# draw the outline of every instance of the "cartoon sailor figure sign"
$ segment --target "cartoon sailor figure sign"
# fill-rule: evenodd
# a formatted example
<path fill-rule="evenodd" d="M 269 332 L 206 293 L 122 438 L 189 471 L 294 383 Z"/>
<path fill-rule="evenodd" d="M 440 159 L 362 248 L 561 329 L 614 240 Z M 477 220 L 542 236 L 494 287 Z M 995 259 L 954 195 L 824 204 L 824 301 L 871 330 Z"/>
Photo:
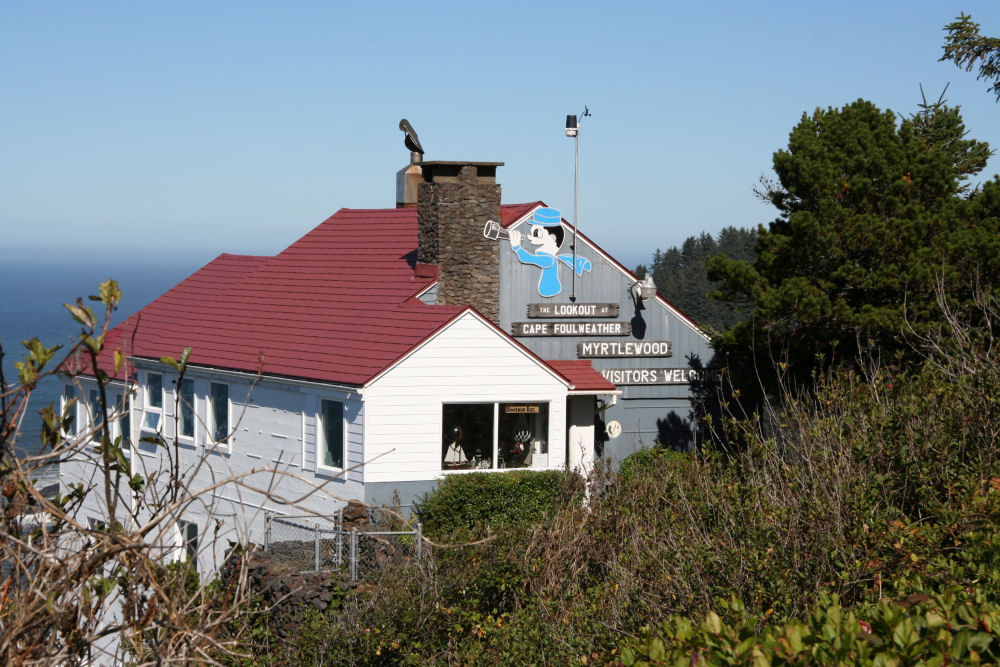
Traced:
<path fill-rule="evenodd" d="M 537 266 L 541 269 L 538 290 L 541 297 L 553 297 L 561 292 L 562 286 L 559 276 L 559 262 L 565 263 L 580 276 L 592 269 L 590 260 L 570 254 L 557 254 L 564 239 L 564 230 L 561 224 L 561 212 L 552 208 L 540 208 L 535 210 L 529 222 L 530 232 L 523 234 L 515 230 L 506 230 L 511 248 L 521 263 Z M 522 247 L 522 242 L 525 238 L 535 248 L 533 253 Z"/>

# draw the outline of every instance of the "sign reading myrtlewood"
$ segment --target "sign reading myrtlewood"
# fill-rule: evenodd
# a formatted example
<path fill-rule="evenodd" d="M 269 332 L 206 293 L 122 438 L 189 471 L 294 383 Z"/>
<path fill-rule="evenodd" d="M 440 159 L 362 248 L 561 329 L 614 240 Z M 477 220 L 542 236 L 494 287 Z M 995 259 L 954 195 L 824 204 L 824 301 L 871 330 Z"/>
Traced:
<path fill-rule="evenodd" d="M 522 337 L 530 336 L 631 336 L 631 323 L 619 321 L 607 322 L 560 322 L 516 322 L 512 324 L 513 335 Z"/>
<path fill-rule="evenodd" d="M 585 341 L 577 344 L 577 357 L 582 358 L 621 358 L 644 357 L 667 357 L 672 356 L 672 341 L 660 340 L 662 341 Z"/>
<path fill-rule="evenodd" d="M 721 371 L 709 369 L 675 368 L 654 368 L 650 369 L 598 369 L 602 376 L 609 381 L 617 385 L 654 385 L 687 384 L 695 382 L 707 382 L 716 383 L 721 382 Z"/>

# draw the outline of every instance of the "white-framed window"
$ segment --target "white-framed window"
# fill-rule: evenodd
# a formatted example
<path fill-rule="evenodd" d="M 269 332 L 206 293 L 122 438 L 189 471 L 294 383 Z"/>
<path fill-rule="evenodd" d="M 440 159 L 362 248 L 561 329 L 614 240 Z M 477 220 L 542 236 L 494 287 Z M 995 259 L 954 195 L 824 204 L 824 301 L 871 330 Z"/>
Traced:
<path fill-rule="evenodd" d="M 62 404 L 62 411 L 65 415 L 69 407 L 69 414 L 70 422 L 66 429 L 66 435 L 70 437 L 74 436 L 78 434 L 78 425 L 77 420 L 78 410 L 78 406 L 75 401 L 76 397 L 76 391 L 74 385 L 68 384 L 63 387 Z"/>
<path fill-rule="evenodd" d="M 548 467 L 549 404 L 545 402 L 518 401 L 514 402 L 446 403 L 442 404 L 442 470 L 476 469 L 543 468 Z"/>
<path fill-rule="evenodd" d="M 188 438 L 193 440 L 195 436 L 195 416 L 194 407 L 195 401 L 194 384 L 194 380 L 186 378 L 181 380 L 178 386 L 178 403 L 177 407 L 178 415 L 178 435 L 183 438 Z"/>
<path fill-rule="evenodd" d="M 98 388 L 90 388 L 87 392 L 87 429 L 90 442 L 90 446 L 95 448 L 100 444 L 101 436 L 101 429 L 103 422 L 103 411 L 100 404 L 100 396 Z"/>
<path fill-rule="evenodd" d="M 341 469 L 345 468 L 345 432 L 344 405 L 342 401 L 323 399 L 320 404 L 320 411 L 318 417 L 318 449 L 317 454 L 319 466 L 323 468 Z"/>
<path fill-rule="evenodd" d="M 88 405 L 90 420 L 90 425 L 94 439 L 98 438 L 98 431 L 103 422 L 103 412 L 100 403 L 100 396 L 99 389 L 89 389 Z"/>
<path fill-rule="evenodd" d="M 147 372 L 146 377 L 146 382 L 144 386 L 144 412 L 142 424 L 142 430 L 156 432 L 160 430 L 163 414 L 163 376 L 159 373 Z"/>
<path fill-rule="evenodd" d="M 182 519 L 177 522 L 178 542 L 177 560 L 190 562 L 197 571 L 198 545 L 198 525 L 193 522 Z"/>
<path fill-rule="evenodd" d="M 114 393 L 114 409 L 118 414 L 118 418 L 114 424 L 112 430 L 112 437 L 121 437 L 120 446 L 125 456 L 129 457 L 131 453 L 132 442 L 131 419 L 131 392 L 125 391 Z"/>
<path fill-rule="evenodd" d="M 216 443 L 226 443 L 231 429 L 231 409 L 229 397 L 229 385 L 222 383 L 211 382 L 209 387 L 208 404 L 208 425 L 210 439 Z"/>

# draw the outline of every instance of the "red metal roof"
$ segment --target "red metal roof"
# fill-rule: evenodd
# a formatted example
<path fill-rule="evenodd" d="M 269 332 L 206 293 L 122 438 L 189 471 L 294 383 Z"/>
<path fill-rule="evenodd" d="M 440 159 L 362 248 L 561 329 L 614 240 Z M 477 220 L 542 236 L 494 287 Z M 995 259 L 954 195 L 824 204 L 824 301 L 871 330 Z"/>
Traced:
<path fill-rule="evenodd" d="M 546 360 L 546 363 L 571 383 L 571 392 L 591 392 L 595 393 L 608 392 L 613 392 L 617 390 L 617 386 L 609 381 L 594 368 L 589 360 Z"/>
<path fill-rule="evenodd" d="M 460 306 L 429 306 L 411 298 L 436 282 L 432 271 L 416 273 L 417 209 L 342 209 L 274 257 L 221 255 L 110 332 L 101 367 L 111 373 L 114 349 L 126 350 L 127 355 L 147 358 L 178 357 L 186 346 L 192 347 L 190 364 L 351 385 L 362 385 L 463 311 Z M 501 206 L 501 221 L 507 226 L 539 203 Z"/>
<path fill-rule="evenodd" d="M 523 217 L 537 207 L 546 205 L 540 201 L 530 203 L 505 205 L 501 206 L 501 223 L 504 227 L 508 227 L 519 219 Z"/>

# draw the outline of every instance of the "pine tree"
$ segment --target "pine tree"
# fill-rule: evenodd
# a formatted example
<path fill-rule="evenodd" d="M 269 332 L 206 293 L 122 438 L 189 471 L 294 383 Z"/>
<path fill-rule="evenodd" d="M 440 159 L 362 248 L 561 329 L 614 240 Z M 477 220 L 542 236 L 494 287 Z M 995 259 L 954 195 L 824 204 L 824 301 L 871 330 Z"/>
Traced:
<path fill-rule="evenodd" d="M 721 296 L 733 301 L 749 300 L 752 304 L 751 318 L 720 335 L 715 343 L 749 376 L 757 377 L 778 363 L 796 379 L 805 380 L 818 365 L 854 362 L 860 347 L 871 341 L 883 356 L 903 355 L 910 348 L 907 336 L 928 331 L 938 321 L 937 288 L 943 284 L 953 307 L 969 302 L 977 278 L 989 282 L 998 275 L 998 180 L 963 197 L 969 177 L 981 171 L 990 152 L 987 144 L 968 139 L 959 112 L 940 101 L 903 120 L 860 99 L 840 109 L 819 109 L 803 118 L 790 134 L 788 148 L 774 153 L 773 166 L 779 180 L 764 193 L 780 214 L 760 236 L 756 262 L 720 258 L 709 260 L 710 276 L 722 282 Z"/>
<path fill-rule="evenodd" d="M 738 322 L 747 313 L 746 304 L 727 304 L 709 298 L 709 294 L 717 290 L 719 285 L 708 278 L 706 264 L 707 259 L 722 253 L 732 258 L 753 260 L 756 241 L 756 231 L 728 227 L 719 232 L 718 239 L 707 233 L 687 238 L 680 247 L 672 247 L 665 251 L 655 250 L 649 268 L 662 296 L 701 325 L 716 329 L 724 329 Z"/>
<path fill-rule="evenodd" d="M 979 24 L 972 21 L 970 15 L 962 14 L 944 28 L 948 32 L 941 61 L 950 60 L 966 71 L 971 71 L 977 64 L 979 68 L 977 79 L 993 80 L 989 90 L 995 94 L 1000 102 L 1000 39 L 981 35 Z"/>

